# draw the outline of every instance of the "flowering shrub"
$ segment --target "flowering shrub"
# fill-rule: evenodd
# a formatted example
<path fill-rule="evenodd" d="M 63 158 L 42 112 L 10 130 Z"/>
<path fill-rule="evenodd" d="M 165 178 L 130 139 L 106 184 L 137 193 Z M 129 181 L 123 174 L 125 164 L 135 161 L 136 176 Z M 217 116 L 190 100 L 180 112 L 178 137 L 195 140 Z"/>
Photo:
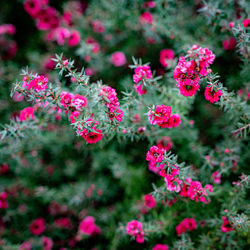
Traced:
<path fill-rule="evenodd" d="M 249 206 L 247 198 L 249 191 L 249 133 L 250 129 L 249 102 L 250 97 L 249 86 L 249 30 L 248 1 L 174 1 L 168 0 L 146 1 L 66 0 L 60 1 L 38 0 L 24 0 L 2 3 L 0 13 L 0 113 L 1 119 L 0 144 L 0 248 L 25 250 L 38 249 L 48 250 L 59 249 L 149 249 L 157 250 L 180 249 L 246 249 L 249 241 Z"/>

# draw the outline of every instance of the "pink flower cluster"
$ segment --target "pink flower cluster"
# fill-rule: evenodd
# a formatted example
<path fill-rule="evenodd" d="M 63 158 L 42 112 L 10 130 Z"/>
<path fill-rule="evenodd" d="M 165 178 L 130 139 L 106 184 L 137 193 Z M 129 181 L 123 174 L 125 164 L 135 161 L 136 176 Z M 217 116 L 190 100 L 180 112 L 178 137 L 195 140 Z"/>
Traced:
<path fill-rule="evenodd" d="M 197 228 L 197 225 L 195 219 L 191 218 L 185 218 L 180 224 L 176 226 L 176 231 L 178 235 L 180 235 L 184 233 L 188 230 L 188 231 L 192 231 Z"/>
<path fill-rule="evenodd" d="M 172 191 L 179 192 L 180 196 L 187 197 L 198 202 L 208 203 L 209 201 L 207 198 L 209 192 L 213 192 L 213 188 L 211 184 L 207 184 L 204 189 L 199 181 L 194 181 L 190 178 L 188 178 L 184 181 L 179 178 L 179 167 L 175 165 L 170 165 L 166 160 L 164 155 L 165 151 L 164 149 L 157 146 L 152 146 L 148 152 L 147 151 L 146 160 L 150 163 L 150 168 L 154 169 L 158 169 L 157 173 L 158 172 L 160 176 L 164 177 L 164 181 L 165 181 L 167 186 L 167 190 Z M 166 170 L 167 168 L 169 171 L 168 173 Z"/>
<path fill-rule="evenodd" d="M 1 192 L 0 195 L 0 209 L 7 209 L 8 207 L 8 201 L 7 203 L 8 194 L 5 192 Z"/>
<path fill-rule="evenodd" d="M 157 147 L 166 151 L 169 151 L 172 147 L 173 144 L 170 138 L 171 137 L 166 136 L 162 138 L 157 141 Z M 155 165 L 155 163 L 153 161 L 149 161 L 148 167 L 150 171 L 151 171 L 157 174 L 162 174 L 160 168 L 156 168 Z"/>
<path fill-rule="evenodd" d="M 47 84 L 48 80 L 47 77 L 43 76 L 44 75 L 33 76 L 29 75 L 31 76 L 25 76 L 23 80 L 23 83 L 22 87 L 27 89 L 28 90 L 34 90 L 38 93 L 39 92 L 41 92 L 47 89 Z"/>
<path fill-rule="evenodd" d="M 221 95 L 222 97 L 223 93 L 221 90 L 216 89 L 212 86 L 210 86 L 208 85 L 205 89 L 205 99 L 211 102 L 211 103 L 218 102 Z"/>
<path fill-rule="evenodd" d="M 179 192 L 181 190 L 181 186 L 182 182 L 179 178 L 179 168 L 177 166 L 173 166 L 171 172 L 171 174 L 166 174 L 165 170 L 164 173 L 163 171 L 164 175 L 163 177 L 165 177 L 164 180 L 166 182 L 167 188 L 168 191 L 172 191 Z"/>
<path fill-rule="evenodd" d="M 164 49 L 160 51 L 160 58 L 159 60 L 163 67 L 168 67 L 169 62 L 173 60 L 174 58 L 174 51 L 170 49 Z"/>
<path fill-rule="evenodd" d="M 91 216 L 87 216 L 83 221 L 82 220 L 79 226 L 79 230 L 80 234 L 82 234 L 92 236 L 96 235 L 101 233 L 101 229 L 95 224 L 95 218 Z"/>
<path fill-rule="evenodd" d="M 180 192 L 180 196 L 187 197 L 188 197 L 192 200 L 194 200 L 197 202 L 201 202 L 205 203 L 205 204 L 209 202 L 209 200 L 207 200 L 208 192 L 213 192 L 213 186 L 209 184 L 206 185 L 204 189 L 199 181 L 194 181 L 190 178 L 188 178 L 184 181 L 186 182 L 182 182 L 181 190 Z"/>
<path fill-rule="evenodd" d="M 71 13 L 68 9 L 61 18 L 56 8 L 49 6 L 48 0 L 26 0 L 24 4 L 24 9 L 32 18 L 36 20 L 37 28 L 40 30 L 45 30 L 49 32 L 46 35 L 46 39 L 49 41 L 56 41 L 59 45 L 63 45 L 66 39 L 69 46 L 75 46 L 79 43 L 81 38 L 79 32 L 71 27 L 72 23 L 71 17 L 75 14 L 75 10 Z M 80 5 L 79 4 L 77 12 L 82 12 Z"/>
<path fill-rule="evenodd" d="M 24 3 L 24 8 L 27 13 L 33 18 L 37 20 L 37 25 L 38 29 L 42 30 L 46 30 L 58 27 L 60 21 L 58 12 L 52 7 L 48 6 L 48 0 L 26 0 Z"/>
<path fill-rule="evenodd" d="M 69 118 L 71 122 L 71 123 L 75 123 L 77 118 L 78 118 L 80 113 L 87 104 L 87 100 L 84 96 L 77 94 L 75 95 L 71 93 L 67 92 L 62 92 L 60 96 L 60 102 L 62 106 L 66 109 L 66 114 L 68 114 L 68 110 L 72 112 L 69 114 Z M 81 136 L 85 139 L 87 143 L 95 143 L 102 139 L 103 135 L 102 136 L 102 131 L 96 128 L 97 124 L 98 126 L 98 121 L 94 122 L 92 118 L 90 118 L 78 124 L 78 127 L 77 134 Z"/>
<path fill-rule="evenodd" d="M 120 122 L 123 120 L 124 114 L 122 110 L 120 109 L 119 108 L 120 103 L 118 101 L 116 90 L 109 86 L 104 86 L 101 90 L 100 95 L 103 101 L 108 109 L 108 116 L 111 121 L 116 120 L 119 122 Z"/>
<path fill-rule="evenodd" d="M 152 73 L 149 65 L 141 65 L 143 66 L 138 66 L 134 71 L 133 80 L 136 84 L 134 86 L 139 96 L 140 95 L 146 94 L 147 91 L 146 90 L 145 85 L 144 87 L 145 80 L 152 78 Z"/>
<path fill-rule="evenodd" d="M 19 120 L 22 121 L 28 120 L 30 119 L 34 119 L 34 111 L 33 107 L 26 107 L 28 108 L 23 108 L 25 109 L 21 110 L 19 117 Z"/>
<path fill-rule="evenodd" d="M 144 232 L 142 228 L 142 223 L 135 220 L 128 222 L 127 227 L 126 225 L 126 230 L 127 234 L 131 235 L 129 236 L 134 236 L 136 241 L 136 242 L 141 243 L 145 242 L 144 241 Z"/>
<path fill-rule="evenodd" d="M 228 232 L 233 231 L 234 229 L 230 223 L 227 217 L 224 216 L 222 217 L 223 223 L 221 226 L 221 231 L 225 233 Z"/>
<path fill-rule="evenodd" d="M 171 115 L 172 110 L 170 106 L 161 105 L 157 105 L 155 110 L 151 109 L 149 112 L 148 118 L 150 123 L 153 125 L 155 125 L 156 124 L 162 128 L 169 128 L 178 127 L 180 124 L 181 123 L 180 116 L 179 114 L 175 114 Z"/>
<path fill-rule="evenodd" d="M 61 93 L 60 98 L 60 102 L 63 107 L 67 110 L 76 111 L 80 111 L 85 107 L 86 107 L 88 102 L 86 98 L 84 96 L 77 94 L 75 95 L 71 93 L 65 91 Z"/>
<path fill-rule="evenodd" d="M 209 68 L 213 62 L 215 58 L 215 56 L 212 51 L 207 48 L 202 48 L 197 45 L 193 45 L 191 50 L 189 51 L 187 58 L 181 56 L 177 65 L 174 70 L 174 78 L 177 82 L 177 87 L 179 88 L 180 92 L 183 96 L 191 96 L 195 95 L 197 90 L 199 90 L 199 83 L 202 78 L 208 75 L 211 70 Z"/>

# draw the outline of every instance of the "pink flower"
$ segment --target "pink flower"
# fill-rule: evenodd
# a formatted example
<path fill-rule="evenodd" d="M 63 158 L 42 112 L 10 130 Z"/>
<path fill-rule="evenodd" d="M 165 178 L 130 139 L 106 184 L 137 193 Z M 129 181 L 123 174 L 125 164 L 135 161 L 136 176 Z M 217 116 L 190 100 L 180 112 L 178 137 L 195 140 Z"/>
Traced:
<path fill-rule="evenodd" d="M 12 24 L 4 24 L 0 25 L 0 35 L 3 34 L 7 34 L 14 35 L 16 33 L 16 29 L 14 25 Z"/>
<path fill-rule="evenodd" d="M 207 48 L 202 48 L 195 44 L 192 46 L 192 50 L 188 50 L 188 58 L 180 57 L 177 65 L 174 70 L 174 78 L 177 82 L 176 86 L 179 88 L 180 92 L 183 96 L 192 96 L 196 94 L 196 92 L 199 88 L 199 83 L 201 78 L 207 76 L 211 70 L 209 67 L 213 62 L 215 58 L 215 56 L 212 51 Z"/>
<path fill-rule="evenodd" d="M 187 230 L 192 231 L 197 228 L 197 225 L 195 219 L 191 218 L 185 218 L 182 222 L 185 226 Z"/>
<path fill-rule="evenodd" d="M 200 67 L 198 71 L 196 68 L 197 71 L 201 73 L 202 70 L 205 70 L 205 68 L 210 66 L 210 64 L 212 64 L 214 62 L 215 56 L 212 51 L 207 48 L 199 48 L 198 52 L 199 54 L 198 53 L 199 67 Z"/>
<path fill-rule="evenodd" d="M 149 12 L 146 12 L 142 13 L 139 19 L 139 22 L 142 24 L 152 24 L 153 22 L 153 17 L 151 13 Z"/>
<path fill-rule="evenodd" d="M 185 181 L 186 182 L 183 182 L 181 189 L 180 196 L 187 197 L 189 197 L 188 193 L 188 189 L 192 181 L 191 178 L 187 178 Z"/>
<path fill-rule="evenodd" d="M 173 167 L 171 169 L 171 173 L 169 174 L 166 173 L 166 170 L 162 169 L 161 173 L 159 174 L 164 177 L 165 177 L 164 180 L 166 182 L 167 186 L 167 190 L 172 191 L 179 192 L 181 190 L 181 186 L 182 182 L 179 178 L 178 176 L 179 174 L 179 168 L 177 166 L 173 165 Z"/>
<path fill-rule="evenodd" d="M 187 190 L 187 195 L 191 200 L 195 200 L 197 202 L 202 202 L 207 203 L 206 199 L 207 193 L 205 189 L 204 189 L 199 181 L 191 181 L 191 182 Z"/>
<path fill-rule="evenodd" d="M 144 241 L 144 232 L 142 228 L 142 223 L 135 220 L 128 222 L 127 227 L 126 225 L 126 230 L 127 234 L 131 235 L 129 236 L 134 236 L 137 242 L 139 243 L 143 243 Z"/>
<path fill-rule="evenodd" d="M 158 162 L 159 164 L 164 158 L 164 150 L 160 148 L 159 148 L 156 146 L 152 146 L 148 152 L 147 151 L 146 160 L 148 161 L 152 161 L 154 163 Z"/>
<path fill-rule="evenodd" d="M 164 244 L 158 244 L 154 246 L 152 250 L 168 250 L 168 246 Z"/>
<path fill-rule="evenodd" d="M 167 122 L 170 117 L 172 111 L 170 106 L 161 105 L 157 105 L 155 111 L 154 110 L 150 110 L 148 117 L 149 121 L 152 125 L 159 124 L 157 125 L 161 126 L 161 123 Z"/>
<path fill-rule="evenodd" d="M 221 231 L 225 233 L 228 232 L 235 230 L 234 229 L 231 225 L 228 219 L 226 219 L 228 218 L 223 216 L 222 218 L 223 222 L 223 224 L 221 226 Z"/>
<path fill-rule="evenodd" d="M 97 41 L 93 38 L 91 37 L 89 37 L 86 39 L 86 43 L 92 45 L 92 48 L 91 52 L 94 53 L 98 53 L 100 51 L 100 47 Z M 89 61 L 88 59 L 87 61 Z"/>
<path fill-rule="evenodd" d="M 85 107 L 86 107 L 86 106 L 88 102 L 87 100 L 84 96 L 77 94 L 73 97 L 73 101 L 72 99 L 70 106 L 75 108 L 75 109 L 79 111 Z"/>
<path fill-rule="evenodd" d="M 16 102 L 19 102 L 23 100 L 24 99 L 24 95 L 21 94 L 17 92 L 15 92 L 13 96 L 13 100 Z"/>
<path fill-rule="evenodd" d="M 30 228 L 30 232 L 34 235 L 38 235 L 42 234 L 45 230 L 45 220 L 42 218 L 38 218 L 36 219 L 31 223 Z"/>
<path fill-rule="evenodd" d="M 178 114 L 173 114 L 173 116 L 172 114 L 166 122 L 165 121 L 161 123 L 159 123 L 159 126 L 162 128 L 170 128 L 170 129 L 174 127 L 178 127 L 181 123 L 180 115 Z"/>
<path fill-rule="evenodd" d="M 160 148 L 165 149 L 163 150 L 169 151 L 172 147 L 173 144 L 170 137 L 166 136 L 163 137 L 163 138 L 157 141 L 157 147 Z"/>
<path fill-rule="evenodd" d="M 81 39 L 81 37 L 78 31 L 76 30 L 72 30 L 70 33 L 68 40 L 68 45 L 71 47 L 78 45 Z"/>
<path fill-rule="evenodd" d="M 123 119 L 124 114 L 123 111 L 118 108 L 114 109 L 116 108 L 110 108 L 109 115 L 110 120 L 113 121 L 114 117 L 118 122 L 121 122 Z"/>
<path fill-rule="evenodd" d="M 180 223 L 180 224 L 176 226 L 176 229 L 177 235 L 180 235 L 186 232 L 187 229 L 186 228 L 184 224 Z"/>
<path fill-rule="evenodd" d="M 28 108 L 24 108 L 20 113 L 20 116 L 19 117 L 20 121 L 26 121 L 24 120 L 34 119 L 34 111 L 33 107 L 26 107 Z"/>
<path fill-rule="evenodd" d="M 52 239 L 45 236 L 42 237 L 43 250 L 51 250 L 53 247 L 53 243 Z"/>
<path fill-rule="evenodd" d="M 86 142 L 92 144 L 92 143 L 96 143 L 101 140 L 103 136 L 102 131 L 95 128 L 92 128 L 97 132 L 88 132 L 85 136 Z"/>
<path fill-rule="evenodd" d="M 72 101 L 74 97 L 75 96 L 71 93 L 64 91 L 63 91 L 60 96 L 60 104 L 66 109 L 70 106 Z"/>
<path fill-rule="evenodd" d="M 153 1 L 146 1 L 145 3 L 144 1 L 143 7 L 146 8 L 154 8 L 155 6 L 155 2 Z"/>
<path fill-rule="evenodd" d="M 174 59 L 174 51 L 170 49 L 164 49 L 160 51 L 160 58 L 159 60 L 163 67 L 167 67 L 168 66 L 168 62 Z"/>
<path fill-rule="evenodd" d="M 194 85 L 188 84 L 182 84 L 178 86 L 180 87 L 179 88 L 181 95 L 186 96 L 191 96 L 195 95 L 197 90 L 199 90 L 199 84 L 192 84 Z"/>
<path fill-rule="evenodd" d="M 77 118 L 79 117 L 80 112 L 78 111 L 74 111 L 73 113 L 72 111 L 69 117 L 70 122 L 71 120 L 71 123 L 75 123 Z"/>
<path fill-rule="evenodd" d="M 41 4 L 40 0 L 26 0 L 24 3 L 24 8 L 26 12 L 34 18 L 35 18 L 38 13 L 39 12 L 41 8 Z"/>
<path fill-rule="evenodd" d="M 1 192 L 0 195 L 0 209 L 7 209 L 8 208 L 8 204 L 7 200 L 8 194 L 5 192 Z"/>
<path fill-rule="evenodd" d="M 213 186 L 209 184 L 206 184 L 205 187 L 206 190 L 212 193 L 213 191 Z"/>
<path fill-rule="evenodd" d="M 120 103 L 118 102 L 116 90 L 108 86 L 104 86 L 101 90 L 100 94 L 99 94 L 102 98 L 103 102 L 105 102 L 105 105 L 109 108 L 108 115 L 108 116 L 112 122 L 115 118 L 118 122 L 121 122 L 123 119 L 124 114 L 122 110 L 119 109 L 119 107 Z"/>
<path fill-rule="evenodd" d="M 99 95 L 102 97 L 105 102 L 105 105 L 109 108 L 118 108 L 119 106 L 119 104 L 116 91 L 112 87 L 108 86 L 104 86 L 101 91 Z M 107 97 L 108 101 L 107 103 L 106 99 Z"/>
<path fill-rule="evenodd" d="M 179 60 L 178 65 L 175 67 L 174 72 L 174 78 L 177 82 L 177 87 L 179 87 L 181 85 L 189 85 L 198 84 L 200 80 L 200 75 L 198 71 L 196 71 L 197 65 L 197 64 L 194 60 L 188 61 L 183 57 L 180 57 Z"/>
<path fill-rule="evenodd" d="M 46 57 L 43 63 L 43 67 L 47 70 L 51 70 L 55 68 L 56 64 L 56 62 L 52 60 L 53 57 L 51 56 L 47 56 L 49 57 Z"/>
<path fill-rule="evenodd" d="M 95 218 L 91 216 L 88 216 L 80 223 L 79 228 L 80 233 L 91 236 L 93 236 L 97 234 L 100 234 L 101 232 L 100 228 L 95 224 Z"/>
<path fill-rule="evenodd" d="M 250 26 L 250 19 L 246 19 L 242 21 L 243 25 L 245 28 L 249 26 Z"/>
<path fill-rule="evenodd" d="M 98 125 L 98 122 L 93 122 L 93 121 L 90 117 L 88 120 L 83 123 L 86 123 L 89 128 L 91 128 L 91 131 L 85 128 L 82 130 L 78 129 L 80 130 L 78 132 L 80 136 L 81 136 L 85 139 L 87 143 L 95 143 L 102 139 L 103 135 L 101 130 L 96 129 L 96 125 Z"/>
<path fill-rule="evenodd" d="M 139 66 L 134 70 L 133 81 L 136 83 L 138 83 L 144 79 L 150 79 L 152 77 L 152 73 L 149 65 L 142 65 L 144 66 Z"/>
<path fill-rule="evenodd" d="M 147 91 L 144 85 L 142 84 L 135 84 L 134 87 L 139 96 L 143 95 L 147 93 Z"/>
<path fill-rule="evenodd" d="M 58 14 L 57 10 L 52 7 L 47 7 L 40 10 L 37 15 L 37 28 L 40 30 L 45 30 L 54 29 L 58 27 L 60 23 L 59 16 L 59 12 Z"/>
<path fill-rule="evenodd" d="M 5 164 L 0 165 L 0 175 L 4 175 L 5 174 L 9 171 L 9 167 L 8 164 L 5 163 Z"/>
<path fill-rule="evenodd" d="M 145 196 L 144 194 L 144 198 L 143 196 L 145 206 L 151 209 L 155 207 L 156 206 L 156 202 L 155 198 L 151 195 L 150 194 L 146 194 Z"/>
<path fill-rule="evenodd" d="M 95 72 L 93 68 L 87 67 L 89 68 L 85 68 L 85 74 L 88 76 L 93 76 Z"/>
<path fill-rule="evenodd" d="M 219 172 L 215 171 L 212 175 L 212 178 L 215 184 L 216 182 L 217 184 L 221 183 L 221 174 L 220 176 Z"/>
<path fill-rule="evenodd" d="M 223 92 L 221 90 L 217 90 L 211 86 L 208 85 L 205 89 L 205 99 L 211 102 L 212 103 L 217 102 L 219 101 L 219 97 L 223 95 Z"/>
<path fill-rule="evenodd" d="M 111 61 L 114 66 L 119 67 L 125 64 L 126 62 L 126 58 L 124 53 L 119 51 L 115 52 L 111 55 Z"/>
<path fill-rule="evenodd" d="M 51 31 L 52 32 L 51 34 L 53 38 L 51 39 L 47 39 L 50 40 L 54 40 L 60 45 L 64 45 L 66 38 L 67 40 L 70 36 L 70 32 L 67 28 L 61 27 L 59 27 Z"/>
<path fill-rule="evenodd" d="M 223 48 L 226 50 L 233 50 L 236 46 L 237 43 L 235 38 L 233 37 L 232 37 L 228 38 L 229 39 L 223 41 Z"/>
<path fill-rule="evenodd" d="M 156 167 L 155 162 L 151 161 L 149 161 L 148 168 L 149 170 L 157 174 L 159 174 L 160 170 L 161 170 L 159 166 L 159 168 Z"/>

